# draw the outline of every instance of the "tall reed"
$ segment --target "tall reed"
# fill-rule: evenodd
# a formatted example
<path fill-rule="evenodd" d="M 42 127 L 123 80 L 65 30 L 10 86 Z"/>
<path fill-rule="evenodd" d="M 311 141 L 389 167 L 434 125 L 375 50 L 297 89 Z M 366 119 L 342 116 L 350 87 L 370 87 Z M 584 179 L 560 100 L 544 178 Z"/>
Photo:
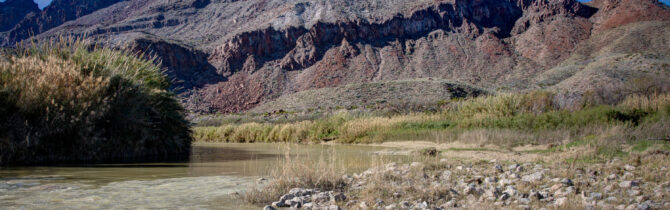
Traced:
<path fill-rule="evenodd" d="M 151 159 L 163 159 L 189 154 L 192 138 L 188 122 L 184 118 L 183 109 L 169 89 L 170 83 L 153 59 L 128 51 L 121 51 L 93 45 L 82 39 L 62 37 L 55 40 L 18 46 L 13 49 L 3 49 L 0 60 L 0 164 L 30 164 L 76 162 L 123 161 Z"/>

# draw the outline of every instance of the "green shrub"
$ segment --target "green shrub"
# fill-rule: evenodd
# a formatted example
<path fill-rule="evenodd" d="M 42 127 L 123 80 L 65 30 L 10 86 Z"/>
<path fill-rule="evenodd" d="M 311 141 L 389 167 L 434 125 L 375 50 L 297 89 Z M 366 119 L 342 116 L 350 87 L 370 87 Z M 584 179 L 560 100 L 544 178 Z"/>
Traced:
<path fill-rule="evenodd" d="M 81 40 L 62 39 L 57 42 L 8 50 L 0 55 L 0 125 L 0 164 L 7 164 L 120 161 L 153 160 L 183 157 L 189 153 L 192 139 L 188 122 L 184 118 L 183 109 L 169 90 L 170 83 L 152 59 L 146 59 L 141 55 L 92 46 Z"/>
<path fill-rule="evenodd" d="M 625 122 L 629 122 L 636 126 L 639 125 L 641 119 L 649 115 L 649 113 L 645 111 L 639 109 L 636 109 L 632 110 L 627 110 L 623 111 L 617 110 L 612 110 L 606 113 L 609 120 L 616 121 Z"/>

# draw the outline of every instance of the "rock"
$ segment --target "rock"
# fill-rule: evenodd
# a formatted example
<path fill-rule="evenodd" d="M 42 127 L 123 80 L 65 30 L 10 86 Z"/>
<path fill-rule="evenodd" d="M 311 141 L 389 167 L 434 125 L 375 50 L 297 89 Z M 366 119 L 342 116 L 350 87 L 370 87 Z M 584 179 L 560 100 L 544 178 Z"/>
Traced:
<path fill-rule="evenodd" d="M 589 197 L 594 200 L 601 200 L 603 198 L 603 194 L 602 193 L 592 192 Z"/>
<path fill-rule="evenodd" d="M 316 194 L 312 197 L 312 201 L 319 204 L 328 202 L 332 199 L 331 198 L 330 192 L 322 192 L 317 194 Z"/>
<path fill-rule="evenodd" d="M 648 200 L 649 198 L 649 196 L 643 195 L 639 195 L 641 196 L 637 196 L 635 199 L 636 202 L 640 203 Z"/>
<path fill-rule="evenodd" d="M 425 201 L 418 203 L 413 206 L 413 209 L 424 209 L 428 207 L 428 203 Z"/>
<path fill-rule="evenodd" d="M 410 167 L 414 168 L 423 167 L 424 165 L 423 163 L 417 162 L 412 162 L 410 165 Z"/>
<path fill-rule="evenodd" d="M 446 203 L 440 206 L 441 207 L 444 209 L 446 209 L 458 207 L 458 204 L 457 206 L 456 201 L 452 200 L 451 200 Z"/>
<path fill-rule="evenodd" d="M 614 180 L 618 178 L 619 177 L 615 174 L 611 174 L 606 178 L 609 180 Z"/>
<path fill-rule="evenodd" d="M 402 208 L 406 209 L 411 207 L 410 203 L 407 201 L 401 201 L 399 204 L 401 208 Z"/>
<path fill-rule="evenodd" d="M 553 185 L 550 189 L 552 192 L 554 192 L 562 188 L 564 186 L 561 184 L 557 184 Z"/>
<path fill-rule="evenodd" d="M 283 202 L 272 202 L 272 206 L 278 207 L 282 208 L 280 207 L 290 207 Z"/>
<path fill-rule="evenodd" d="M 303 204 L 302 208 L 305 209 L 310 209 L 314 207 L 314 203 L 312 202 L 307 203 Z"/>
<path fill-rule="evenodd" d="M 637 190 L 629 190 L 627 191 L 630 197 L 631 196 L 637 196 L 641 195 L 641 191 Z"/>
<path fill-rule="evenodd" d="M 341 208 L 339 206 L 335 205 L 331 205 L 327 207 L 327 210 L 341 210 Z"/>
<path fill-rule="evenodd" d="M 265 178 L 259 178 L 258 180 L 257 178 L 257 183 L 261 184 L 267 181 L 267 179 Z"/>
<path fill-rule="evenodd" d="M 331 200 L 335 201 L 336 202 L 343 202 L 345 201 L 347 197 L 342 193 L 336 193 L 331 195 Z"/>
<path fill-rule="evenodd" d="M 477 193 L 477 189 L 474 186 L 470 185 L 468 187 L 467 185 L 463 191 L 463 194 L 466 195 L 475 194 Z"/>
<path fill-rule="evenodd" d="M 503 201 L 505 201 L 511 197 L 508 193 L 502 193 L 502 194 L 499 199 Z"/>
<path fill-rule="evenodd" d="M 632 166 L 627 164 L 627 165 L 624 166 L 624 169 L 627 171 L 633 171 L 637 168 L 634 166 Z"/>
<path fill-rule="evenodd" d="M 543 179 L 544 177 L 544 173 L 541 171 L 539 171 L 532 174 L 523 176 L 521 177 L 522 181 L 529 182 L 535 182 Z"/>
<path fill-rule="evenodd" d="M 366 202 L 364 202 L 364 201 L 360 203 L 359 206 L 360 208 L 364 209 L 368 209 L 369 207 Z"/>
<path fill-rule="evenodd" d="M 511 172 L 516 171 L 517 168 L 522 167 L 518 164 L 512 164 L 508 166 L 508 170 L 511 171 Z"/>
<path fill-rule="evenodd" d="M 571 179 L 565 178 L 561 180 L 561 183 L 566 186 L 572 186 L 574 185 Z"/>
<path fill-rule="evenodd" d="M 639 182 L 635 181 L 622 181 L 621 183 L 620 181 L 619 187 L 622 188 L 626 189 L 629 188 L 639 186 Z"/>
<path fill-rule="evenodd" d="M 281 196 L 279 201 L 280 203 L 284 203 L 285 201 L 290 200 L 296 197 L 294 194 L 287 194 L 282 196 Z"/>
<path fill-rule="evenodd" d="M 604 200 L 609 203 L 617 203 L 618 199 L 616 197 L 612 196 L 609 197 Z"/>
<path fill-rule="evenodd" d="M 487 177 L 484 179 L 484 183 L 490 184 L 495 183 L 497 182 L 497 178 L 495 177 Z"/>
<path fill-rule="evenodd" d="M 388 210 L 396 209 L 397 207 L 397 205 L 396 204 L 392 204 L 387 206 L 384 208 Z"/>
<path fill-rule="evenodd" d="M 443 171 L 440 177 L 441 179 L 445 181 L 449 181 L 451 178 L 451 176 L 452 172 L 448 170 L 444 170 L 446 171 Z"/>
<path fill-rule="evenodd" d="M 498 164 L 495 164 L 494 166 L 494 170 L 499 173 L 503 173 L 504 172 L 502 166 Z"/>
<path fill-rule="evenodd" d="M 563 198 L 559 198 L 555 200 L 554 205 L 559 206 L 563 206 L 563 205 L 567 204 L 568 199 L 564 197 Z"/>
<path fill-rule="evenodd" d="M 518 201 L 519 203 L 525 205 L 529 205 L 531 201 L 530 199 L 526 198 L 520 198 Z"/>
<path fill-rule="evenodd" d="M 500 196 L 500 193 L 498 189 L 494 187 L 492 187 L 490 188 L 484 192 L 483 196 L 488 199 L 494 201 Z"/>
<path fill-rule="evenodd" d="M 455 190 L 452 188 L 451 188 L 447 191 L 449 192 L 451 196 L 456 196 L 460 194 Z"/>
<path fill-rule="evenodd" d="M 647 210 L 651 209 L 650 205 L 646 203 L 641 203 L 643 204 L 639 204 L 637 207 L 637 210 Z"/>
<path fill-rule="evenodd" d="M 507 194 L 508 194 L 508 195 L 513 197 L 517 195 L 518 193 L 518 191 L 512 186 L 507 186 L 506 190 L 502 192 Z"/>
<path fill-rule="evenodd" d="M 499 184 L 499 185 L 504 186 L 510 185 L 513 184 L 513 181 L 508 179 L 500 179 Z"/>
<path fill-rule="evenodd" d="M 264 210 L 276 210 L 276 208 L 274 208 L 274 207 L 270 205 L 266 205 L 263 209 Z"/>
<path fill-rule="evenodd" d="M 632 173 L 627 171 L 625 172 L 624 173 L 624 174 L 622 178 L 625 179 L 631 179 L 635 177 L 636 176 Z"/>
<path fill-rule="evenodd" d="M 293 199 L 285 201 L 284 203 L 287 205 L 292 207 L 293 208 L 301 208 L 304 200 L 299 197 L 294 197 Z"/>
<path fill-rule="evenodd" d="M 292 194 L 296 196 L 303 196 L 310 195 L 315 191 L 311 189 L 295 188 L 294 188 L 289 191 L 289 194 Z"/>

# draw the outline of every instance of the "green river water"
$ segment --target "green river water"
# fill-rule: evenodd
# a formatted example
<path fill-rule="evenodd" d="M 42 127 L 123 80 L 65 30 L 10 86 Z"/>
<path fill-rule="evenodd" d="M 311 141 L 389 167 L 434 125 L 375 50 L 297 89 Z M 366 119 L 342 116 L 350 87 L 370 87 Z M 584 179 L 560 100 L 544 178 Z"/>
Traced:
<path fill-rule="evenodd" d="M 0 169 L 0 209 L 256 209 L 260 207 L 247 205 L 232 193 L 241 192 L 252 187 L 258 187 L 257 180 L 261 177 L 267 177 L 272 170 L 285 164 L 287 156 L 294 160 L 327 160 L 339 165 L 349 172 L 356 172 L 368 169 L 377 157 L 371 153 L 382 149 L 368 146 L 324 145 L 254 144 L 195 144 L 189 161 L 174 163 L 110 164 L 100 165 L 32 167 L 12 167 Z"/>

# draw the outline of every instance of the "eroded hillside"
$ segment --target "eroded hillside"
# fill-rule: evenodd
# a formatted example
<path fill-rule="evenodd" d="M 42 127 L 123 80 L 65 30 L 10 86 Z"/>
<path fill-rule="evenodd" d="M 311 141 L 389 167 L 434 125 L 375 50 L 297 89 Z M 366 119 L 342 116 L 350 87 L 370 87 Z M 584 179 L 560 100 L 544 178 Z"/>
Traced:
<path fill-rule="evenodd" d="M 650 79 L 659 84 L 670 83 L 668 61 L 670 45 L 668 30 L 670 10 L 654 0 L 595 0 L 586 5 L 573 0 L 500 0 L 386 1 L 376 0 L 354 1 L 332 0 L 308 1 L 286 0 L 187 0 L 183 1 L 151 0 L 147 1 L 129 0 L 112 4 L 89 14 L 83 13 L 72 20 L 39 35 L 41 39 L 62 34 L 86 35 L 101 43 L 118 46 L 130 46 L 153 53 L 162 59 L 169 75 L 182 82 L 177 83 L 187 107 L 196 112 L 235 112 L 248 110 L 264 103 L 286 96 L 285 101 L 295 92 L 355 84 L 424 78 L 433 78 L 482 87 L 487 89 L 519 91 L 533 89 L 551 89 L 565 96 L 562 104 L 569 107 L 585 95 L 593 93 L 606 98 L 636 89 L 635 82 Z M 352 95 L 331 95 L 330 101 L 339 101 Z M 17 41 L 10 31 L 4 35 L 9 42 Z M 429 94 L 415 90 L 417 95 Z"/>

